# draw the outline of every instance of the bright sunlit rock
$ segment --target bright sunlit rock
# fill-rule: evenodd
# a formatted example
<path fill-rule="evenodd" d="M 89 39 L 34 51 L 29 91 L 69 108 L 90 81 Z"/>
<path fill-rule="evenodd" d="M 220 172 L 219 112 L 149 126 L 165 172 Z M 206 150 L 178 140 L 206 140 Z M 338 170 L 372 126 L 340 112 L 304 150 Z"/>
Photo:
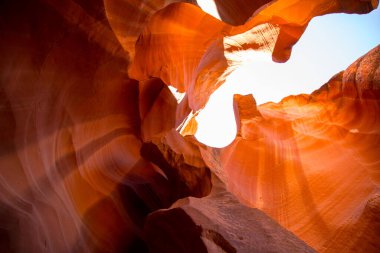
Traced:
<path fill-rule="evenodd" d="M 379 43 L 380 39 L 380 33 L 375 33 L 374 21 L 380 21 L 380 10 L 376 10 L 367 15 L 354 15 L 336 14 L 317 17 L 310 23 L 303 36 L 293 49 L 291 58 L 285 63 L 279 63 L 273 62 L 269 53 L 250 50 L 236 52 L 232 55 L 226 55 L 235 65 L 230 68 L 224 84 L 212 95 L 204 110 L 197 116 L 198 130 L 195 136 L 201 142 L 212 147 L 223 147 L 231 143 L 236 134 L 236 124 L 234 118 L 232 106 L 232 94 L 253 94 L 258 105 L 268 102 L 279 102 L 283 97 L 304 93 L 308 94 L 322 86 L 331 76 L 348 67 L 348 65 L 367 51 Z M 199 0 L 198 4 L 207 12 L 211 14 L 215 5 L 214 1 L 203 1 Z M 363 25 L 354 25 L 359 23 Z"/>
<path fill-rule="evenodd" d="M 233 94 L 240 94 L 244 95 L 252 93 L 252 89 L 255 90 L 254 95 L 260 98 L 259 103 L 273 98 L 270 89 L 274 87 L 264 83 L 259 78 L 264 75 L 270 75 L 274 67 L 279 64 L 271 61 L 271 55 L 264 53 L 252 51 L 242 51 L 234 56 L 240 60 L 240 65 L 233 66 L 226 72 L 230 74 L 226 77 L 225 82 L 210 98 L 204 110 L 197 116 L 198 128 L 197 132 L 195 136 L 201 142 L 207 145 L 215 147 L 224 147 L 232 142 L 236 135 L 236 123 L 233 108 Z"/>

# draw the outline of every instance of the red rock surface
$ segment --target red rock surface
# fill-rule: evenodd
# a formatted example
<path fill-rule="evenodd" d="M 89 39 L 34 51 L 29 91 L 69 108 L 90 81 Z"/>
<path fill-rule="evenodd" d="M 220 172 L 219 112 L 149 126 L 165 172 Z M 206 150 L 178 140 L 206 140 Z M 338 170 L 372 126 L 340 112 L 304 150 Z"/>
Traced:
<path fill-rule="evenodd" d="M 300 95 L 287 97 L 277 104 L 271 103 L 260 105 L 257 109 L 249 103 L 249 96 L 245 99 L 234 97 L 239 109 L 237 114 L 242 115 L 239 134 L 232 144 L 222 149 L 206 148 L 202 150 L 206 163 L 224 180 L 228 189 L 237 195 L 243 203 L 260 209 L 311 245 L 319 251 L 334 252 L 351 252 L 362 251 L 364 246 L 368 252 L 376 252 L 380 246 L 380 233 L 377 215 L 379 210 L 370 206 L 372 202 L 377 203 L 379 191 L 379 158 L 380 150 L 378 146 L 379 134 L 380 97 L 378 87 L 380 51 L 380 45 L 351 65 L 348 69 L 332 78 L 329 82 L 310 95 Z M 369 235 L 366 231 L 377 231 Z M 368 214 L 373 220 L 368 222 Z M 349 237 L 350 242 L 344 240 Z"/>
<path fill-rule="evenodd" d="M 278 104 L 270 103 L 256 106 L 253 96 L 235 96 L 234 105 L 238 132 L 233 144 L 221 149 L 207 147 L 192 137 L 197 130 L 195 117 L 206 104 L 210 96 L 239 64 L 238 52 L 248 50 L 270 53 L 275 61 L 286 61 L 290 56 L 291 48 L 299 39 L 311 18 L 333 12 L 366 13 L 377 7 L 378 1 L 337 0 L 299 1 L 251 1 L 239 0 L 215 1 L 220 17 L 214 18 L 200 9 L 195 1 L 125 0 L 37 0 L 29 1 L 13 0 L 0 3 L 0 189 L 0 252 L 313 252 L 376 252 L 380 251 L 379 190 L 380 177 L 379 152 L 380 47 L 375 48 L 312 94 L 286 97 Z M 172 87 L 185 94 L 174 97 Z"/>
<path fill-rule="evenodd" d="M 159 210 L 149 215 L 145 224 L 145 232 L 149 248 L 153 252 L 247 252 L 316 252 L 308 246 L 293 234 L 283 228 L 259 210 L 242 205 L 230 192 L 226 191 L 224 184 L 218 179 L 215 176 L 212 181 L 213 185 L 212 191 L 207 197 L 201 198 L 195 198 L 191 197 L 179 200 L 169 209 Z"/>

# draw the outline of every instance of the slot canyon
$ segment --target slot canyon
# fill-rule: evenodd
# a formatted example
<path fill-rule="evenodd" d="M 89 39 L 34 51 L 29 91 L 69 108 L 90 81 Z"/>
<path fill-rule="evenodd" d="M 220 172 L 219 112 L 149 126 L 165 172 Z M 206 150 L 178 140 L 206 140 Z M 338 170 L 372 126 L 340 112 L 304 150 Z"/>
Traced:
<path fill-rule="evenodd" d="M 269 56 L 270 61 L 285 65 L 313 18 L 336 13 L 368 15 L 378 8 L 378 0 L 109 0 L 1 0 L 0 8 L 0 252 L 109 253 L 196 253 L 213 252 L 237 253 L 355 252 L 380 253 L 380 45 L 374 47 L 311 93 L 286 95 L 278 102 L 261 103 L 255 94 L 228 93 L 229 99 L 222 105 L 231 109 L 231 117 L 223 116 L 227 123 L 233 125 L 233 132 L 219 134 L 222 145 L 213 145 L 206 136 L 225 124 L 219 124 L 200 137 L 201 127 L 209 125 L 204 112 L 215 94 L 235 84 L 231 81 L 244 63 L 243 55 L 250 54 L 254 57 Z M 207 2 L 213 4 L 213 10 L 203 6 Z M 250 86 L 250 77 L 243 81 Z"/>

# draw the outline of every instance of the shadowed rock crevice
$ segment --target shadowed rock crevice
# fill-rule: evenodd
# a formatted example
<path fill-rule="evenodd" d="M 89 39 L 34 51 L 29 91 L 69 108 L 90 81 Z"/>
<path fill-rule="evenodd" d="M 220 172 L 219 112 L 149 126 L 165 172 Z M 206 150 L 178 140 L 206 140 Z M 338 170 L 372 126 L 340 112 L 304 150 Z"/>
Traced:
<path fill-rule="evenodd" d="M 174 197 L 172 198 L 177 199 L 182 198 L 186 196 L 203 197 L 209 193 L 211 189 L 211 175 L 210 170 L 206 167 L 198 168 L 185 163 L 183 157 L 170 149 L 166 148 L 165 149 L 165 153 L 163 154 L 159 147 L 152 143 L 143 143 L 141 150 L 141 155 L 146 159 L 153 162 L 155 164 L 164 172 L 169 182 L 172 186 Z M 161 146 L 165 147 L 165 145 Z"/>
<path fill-rule="evenodd" d="M 224 184 L 217 178 L 213 175 L 213 188 L 211 192 L 207 197 L 201 198 L 195 198 L 191 197 L 179 200 L 170 209 L 159 210 L 149 215 L 144 226 L 144 232 L 149 249 L 153 252 L 221 252 L 229 253 L 240 252 L 246 253 L 261 252 L 316 252 L 293 234 L 283 228 L 262 212 L 256 209 L 247 207 L 242 204 L 230 193 L 225 188 Z"/>
<path fill-rule="evenodd" d="M 190 253 L 194 252 L 207 253 L 207 249 L 201 238 L 202 228 L 196 224 L 194 222 L 188 214 L 183 210 L 179 208 L 175 208 L 167 211 L 158 211 L 150 215 L 147 220 L 144 228 L 145 232 L 145 237 L 151 253 L 174 253 L 179 252 Z"/>
<path fill-rule="evenodd" d="M 379 252 L 379 244 L 380 128 L 380 47 L 375 48 L 313 93 L 286 97 L 279 103 L 269 103 L 257 106 L 253 95 L 233 97 L 238 133 L 231 145 L 217 149 L 199 143 L 193 135 L 197 130 L 195 118 L 205 106 L 210 97 L 242 63 L 240 56 L 250 51 L 268 54 L 278 61 L 285 61 L 290 57 L 292 49 L 313 17 L 330 13 L 366 13 L 378 6 L 378 1 L 336 0 L 293 0 L 262 1 L 238 0 L 214 1 L 220 17 L 214 18 L 200 9 L 195 0 L 5 0 L 0 4 L 0 252 L 45 253 L 184 252 L 285 252 Z"/>

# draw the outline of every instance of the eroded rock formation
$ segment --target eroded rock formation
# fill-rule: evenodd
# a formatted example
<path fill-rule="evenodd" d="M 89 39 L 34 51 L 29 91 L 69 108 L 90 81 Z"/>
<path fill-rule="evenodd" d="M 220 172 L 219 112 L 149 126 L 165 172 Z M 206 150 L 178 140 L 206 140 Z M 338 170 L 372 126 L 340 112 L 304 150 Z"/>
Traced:
<path fill-rule="evenodd" d="M 254 96 L 234 95 L 234 108 L 238 130 L 235 140 L 228 146 L 220 149 L 206 146 L 194 138 L 197 128 L 196 116 L 205 106 L 210 96 L 239 64 L 239 52 L 249 50 L 271 54 L 275 61 L 286 61 L 290 56 L 291 50 L 313 17 L 333 12 L 366 13 L 377 7 L 378 1 L 337 0 L 299 1 L 251 1 L 241 0 L 215 1 L 220 17 L 213 17 L 199 8 L 196 1 L 112 0 L 97 1 L 77 0 L 37 0 L 31 1 L 11 0 L 0 2 L 0 79 L 0 252 L 314 252 L 376 252 L 380 251 L 379 153 L 380 47 L 375 48 L 310 95 L 289 96 L 276 104 L 272 103 L 256 106 Z M 182 94 L 172 95 L 175 88 Z"/>
<path fill-rule="evenodd" d="M 230 146 L 220 149 L 206 148 L 202 150 L 206 162 L 225 182 L 230 190 L 238 196 L 242 202 L 260 209 L 317 249 L 335 252 L 354 251 L 361 250 L 361 244 L 368 239 L 368 246 L 374 253 L 378 248 L 380 235 L 376 218 L 369 224 L 365 218 L 368 212 L 375 217 L 371 202 L 378 198 L 379 174 L 378 164 L 380 151 L 377 146 L 379 130 L 379 93 L 378 86 L 380 54 L 379 46 L 354 63 L 346 70 L 336 75 L 326 84 L 310 95 L 300 95 L 287 97 L 277 104 L 271 103 L 260 105 L 257 109 L 248 102 L 250 98 L 235 98 L 241 118 L 239 134 Z M 377 231 L 370 236 L 360 237 L 368 231 Z M 350 241 L 342 243 L 349 233 Z"/>

